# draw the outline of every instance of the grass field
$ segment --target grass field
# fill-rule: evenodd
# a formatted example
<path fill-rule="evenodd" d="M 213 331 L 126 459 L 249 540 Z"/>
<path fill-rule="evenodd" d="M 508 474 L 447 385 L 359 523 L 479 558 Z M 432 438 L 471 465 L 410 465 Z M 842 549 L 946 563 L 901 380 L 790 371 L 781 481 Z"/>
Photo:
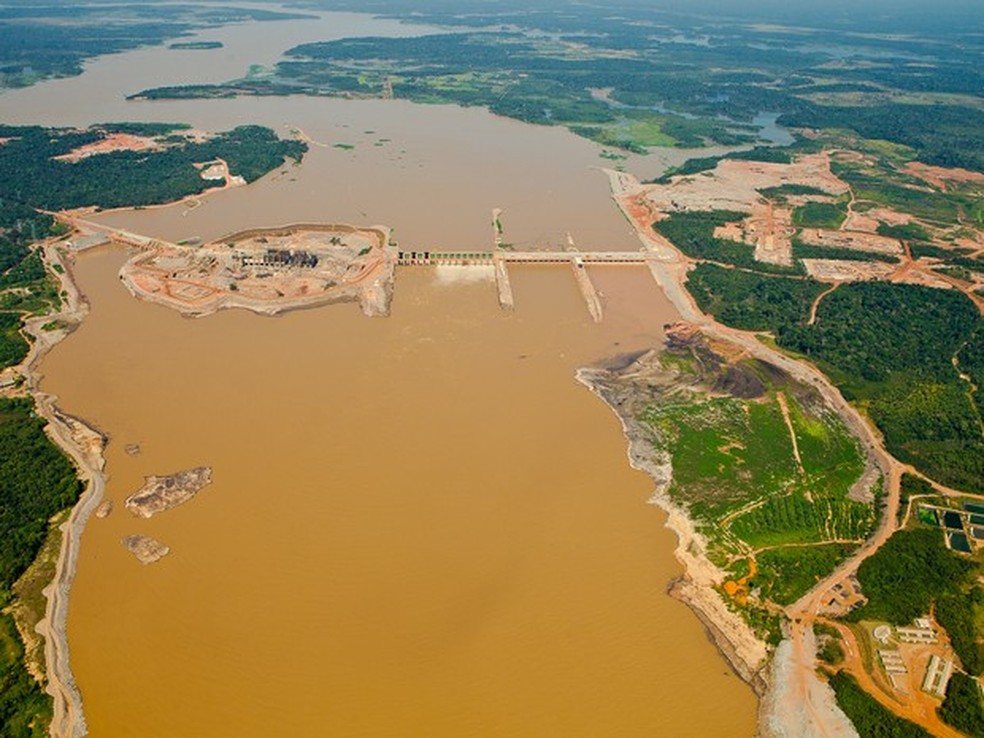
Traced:
<path fill-rule="evenodd" d="M 837 229 L 842 225 L 847 215 L 846 204 L 842 202 L 833 203 L 827 202 L 815 202 L 811 201 L 795 209 L 792 215 L 792 221 L 796 226 L 812 228 Z"/>

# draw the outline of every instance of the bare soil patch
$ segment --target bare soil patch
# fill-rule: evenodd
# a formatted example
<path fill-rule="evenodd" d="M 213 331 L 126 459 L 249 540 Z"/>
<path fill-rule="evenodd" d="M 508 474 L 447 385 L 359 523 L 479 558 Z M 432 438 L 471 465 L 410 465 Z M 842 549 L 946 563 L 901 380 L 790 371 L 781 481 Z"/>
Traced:
<path fill-rule="evenodd" d="M 91 156 L 120 151 L 142 151 L 159 150 L 163 148 L 162 144 L 153 138 L 120 133 L 107 134 L 102 140 L 85 145 L 55 159 L 75 163 Z"/>

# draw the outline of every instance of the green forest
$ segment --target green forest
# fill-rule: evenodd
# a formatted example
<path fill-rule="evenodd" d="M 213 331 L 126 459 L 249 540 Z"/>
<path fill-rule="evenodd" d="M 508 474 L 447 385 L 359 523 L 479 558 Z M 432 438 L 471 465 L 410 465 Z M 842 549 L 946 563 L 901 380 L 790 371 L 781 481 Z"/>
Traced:
<path fill-rule="evenodd" d="M 75 503 L 80 490 L 80 484 L 71 463 L 52 443 L 43 431 L 45 422 L 34 414 L 33 402 L 29 399 L 0 399 L 0 479 L 4 479 L 4 500 L 3 513 L 0 517 L 0 592 L 8 593 L 13 583 L 32 561 L 46 534 L 48 519 L 57 512 Z"/>
<path fill-rule="evenodd" d="M 48 530 L 48 521 L 55 513 L 75 503 L 82 489 L 72 464 L 44 433 L 45 422 L 35 415 L 33 400 L 0 398 L 0 477 L 3 481 L 3 504 L 0 508 L 0 610 L 9 604 L 13 584 L 35 558 Z M 42 736 L 47 734 L 47 721 L 51 713 L 50 700 L 28 674 L 22 662 L 22 646 L 10 617 L 3 614 L 0 618 L 0 723 L 3 737 Z"/>
<path fill-rule="evenodd" d="M 938 529 L 920 527 L 897 531 L 875 554 L 861 563 L 857 575 L 869 602 L 849 615 L 851 620 L 884 620 L 896 625 L 906 625 L 929 613 L 933 604 L 948 594 L 963 595 L 970 584 L 970 578 L 979 568 L 977 564 L 954 553 L 947 548 Z"/>
<path fill-rule="evenodd" d="M 888 449 L 900 460 L 907 461 L 938 481 L 972 491 L 984 491 L 984 442 L 980 409 L 953 365 L 953 357 L 966 348 L 979 329 L 981 319 L 974 304 L 959 292 L 904 284 L 869 282 L 843 285 L 821 301 L 815 325 L 776 325 L 778 346 L 806 355 L 820 364 L 847 397 L 865 409 L 884 435 Z"/>
<path fill-rule="evenodd" d="M 0 198 L 0 369 L 21 363 L 29 348 L 27 341 L 21 334 L 22 314 L 44 312 L 58 304 L 57 287 L 46 271 L 34 243 L 57 232 L 60 228 L 51 217 L 20 204 Z"/>
<path fill-rule="evenodd" d="M 796 236 L 792 238 L 792 255 L 795 260 L 806 259 L 833 259 L 851 261 L 878 261 L 888 263 L 899 263 L 898 257 L 884 253 L 839 247 L 825 246 L 818 246 L 806 243 Z"/>
<path fill-rule="evenodd" d="M 886 140 L 908 146 L 918 152 L 920 160 L 934 165 L 984 171 L 984 112 L 978 109 L 953 105 L 919 105 L 890 103 L 865 106 L 840 107 L 802 104 L 795 112 L 785 113 L 778 121 L 785 125 L 797 127 L 849 129 L 868 139 Z"/>
<path fill-rule="evenodd" d="M 61 210 L 84 206 L 96 206 L 104 208 L 158 204 L 197 194 L 221 184 L 204 180 L 193 165 L 221 158 L 228 162 L 231 172 L 251 182 L 279 166 L 287 159 L 300 160 L 307 148 L 303 142 L 281 140 L 270 129 L 259 126 L 241 126 L 200 143 L 178 136 L 168 138 L 168 145 L 161 151 L 120 151 L 91 156 L 74 163 L 54 158 L 101 139 L 107 131 L 122 128 L 120 124 L 81 132 L 55 130 L 38 127 L 18 127 L 0 126 L 0 137 L 13 139 L 0 148 L 0 170 L 7 174 L 0 181 L 0 198 L 48 210 Z M 126 124 L 131 131 L 134 124 Z"/>
<path fill-rule="evenodd" d="M 964 733 L 975 738 L 984 738 L 984 699 L 980 688 L 974 679 L 958 672 L 954 674 L 950 680 L 945 699 L 938 712 L 941 719 Z"/>
<path fill-rule="evenodd" d="M 978 676 L 984 675 L 984 649 L 978 641 L 977 619 L 979 614 L 984 615 L 984 588 L 975 584 L 969 588 L 947 591 L 936 600 L 935 617 L 948 633 L 955 651 L 959 654 L 962 664 L 968 673 Z"/>
<path fill-rule="evenodd" d="M 919 726 L 895 715 L 890 712 L 860 687 L 852 676 L 842 670 L 829 677 L 829 682 L 835 693 L 838 705 L 853 723 L 859 734 L 865 738 L 930 738 L 931 734 Z"/>
<path fill-rule="evenodd" d="M 23 661 L 23 647 L 12 617 L 0 613 L 0 738 L 43 738 L 48 735 L 48 727 L 52 714 L 51 698 L 46 695 L 25 668 Z"/>
<path fill-rule="evenodd" d="M 814 280 L 768 276 L 701 262 L 688 274 L 687 289 L 692 294 L 701 310 L 712 315 L 725 324 L 739 329 L 757 331 L 772 331 L 787 323 L 799 324 L 807 322 L 812 302 L 827 286 Z"/>
<path fill-rule="evenodd" d="M 761 272 L 788 273 L 802 273 L 801 267 L 787 267 L 760 262 L 754 258 L 754 246 L 713 236 L 716 228 L 730 222 L 741 221 L 746 217 L 745 213 L 725 210 L 703 211 L 672 212 L 669 216 L 653 225 L 654 230 L 670 240 L 678 249 L 691 258 L 731 265 Z"/>

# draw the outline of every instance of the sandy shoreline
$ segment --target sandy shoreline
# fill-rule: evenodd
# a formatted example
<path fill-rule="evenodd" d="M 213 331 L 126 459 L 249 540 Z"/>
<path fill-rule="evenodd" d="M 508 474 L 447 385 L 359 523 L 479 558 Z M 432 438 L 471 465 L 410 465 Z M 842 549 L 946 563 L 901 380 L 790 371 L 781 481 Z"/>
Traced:
<path fill-rule="evenodd" d="M 25 378 L 27 390 L 35 401 L 37 414 L 47 420 L 46 432 L 55 444 L 72 459 L 85 488 L 66 522 L 59 526 L 63 536 L 53 580 L 43 591 L 47 601 L 44 616 L 35 629 L 44 639 L 47 692 L 53 699 L 53 717 L 48 733 L 56 738 L 77 738 L 87 733 L 80 694 L 71 670 L 66 629 L 70 588 L 75 576 L 82 531 L 104 495 L 106 478 L 103 472 L 105 437 L 90 426 L 58 409 L 56 397 L 38 389 L 42 377 L 37 367 L 45 355 L 80 324 L 88 312 L 88 306 L 75 284 L 70 264 L 64 259 L 56 244 L 48 243 L 43 248 L 47 265 L 60 265 L 62 273 L 52 270 L 58 276 L 63 297 L 62 310 L 56 314 L 26 320 L 24 330 L 33 340 L 29 355 L 18 369 Z M 46 331 L 43 326 L 53 321 L 60 321 L 65 327 Z"/>

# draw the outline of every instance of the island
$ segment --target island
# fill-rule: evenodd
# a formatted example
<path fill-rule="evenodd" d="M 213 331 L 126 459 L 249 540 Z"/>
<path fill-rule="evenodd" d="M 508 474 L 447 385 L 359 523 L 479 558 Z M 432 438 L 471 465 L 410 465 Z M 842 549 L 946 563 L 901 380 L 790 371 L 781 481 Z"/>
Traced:
<path fill-rule="evenodd" d="M 122 539 L 122 543 L 142 564 L 147 565 L 158 561 L 170 553 L 169 547 L 150 537 L 139 535 L 130 535 Z"/>
<path fill-rule="evenodd" d="M 143 518 L 150 518 L 154 515 L 165 511 L 191 500 L 205 487 L 211 482 L 212 470 L 207 465 L 165 476 L 150 476 L 146 478 L 144 486 L 125 500 L 124 507 L 134 515 Z"/>
<path fill-rule="evenodd" d="M 288 310 L 345 301 L 357 301 L 367 317 L 389 314 L 398 251 L 390 242 L 390 229 L 381 226 L 362 228 L 345 225 L 294 224 L 277 228 L 254 229 L 237 233 L 199 247 L 170 244 L 116 232 L 110 237 L 143 248 L 121 270 L 121 280 L 136 297 L 169 306 L 188 316 L 205 316 L 224 308 L 240 307 L 271 316 Z"/>
<path fill-rule="evenodd" d="M 175 42 L 168 45 L 168 49 L 175 50 L 210 50 L 224 48 L 224 43 L 217 41 L 190 41 L 188 42 Z"/>

